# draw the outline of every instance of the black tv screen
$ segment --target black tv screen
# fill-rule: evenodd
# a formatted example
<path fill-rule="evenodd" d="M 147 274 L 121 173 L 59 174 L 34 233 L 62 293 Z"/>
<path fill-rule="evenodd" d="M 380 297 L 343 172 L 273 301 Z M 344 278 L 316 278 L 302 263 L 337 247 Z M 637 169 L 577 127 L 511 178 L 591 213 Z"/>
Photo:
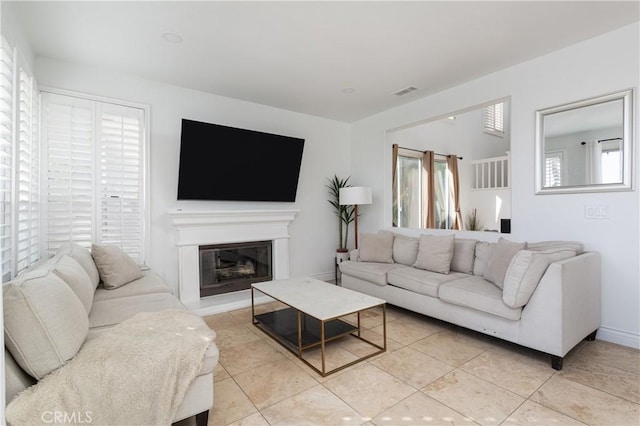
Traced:
<path fill-rule="evenodd" d="M 270 201 L 275 202 L 291 202 L 295 201 L 304 143 L 304 139 L 278 135 L 183 119 L 182 124 L 178 187 L 178 200 Z"/>

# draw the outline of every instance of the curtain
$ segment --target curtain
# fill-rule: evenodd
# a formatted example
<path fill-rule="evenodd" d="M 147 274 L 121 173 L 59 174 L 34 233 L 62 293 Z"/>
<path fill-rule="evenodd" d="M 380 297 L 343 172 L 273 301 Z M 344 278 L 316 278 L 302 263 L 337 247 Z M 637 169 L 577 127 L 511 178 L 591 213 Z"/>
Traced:
<path fill-rule="evenodd" d="M 423 177 L 423 226 L 425 228 L 435 228 L 435 188 L 434 184 L 435 170 L 434 151 L 425 151 L 423 155 L 423 170 L 424 168 Z"/>
<path fill-rule="evenodd" d="M 453 203 L 453 209 L 454 211 L 452 225 L 451 229 L 459 230 L 463 229 L 463 221 L 460 208 L 459 193 L 459 187 L 458 160 L 455 155 L 447 155 L 447 164 L 449 172 L 449 178 L 450 196 Z"/>
<path fill-rule="evenodd" d="M 586 184 L 596 184 L 601 183 L 601 178 L 602 174 L 601 167 L 601 160 L 602 152 L 600 144 L 596 140 L 586 142 Z"/>
<path fill-rule="evenodd" d="M 392 226 L 397 227 L 398 225 L 396 221 L 397 217 L 398 207 L 397 176 L 398 154 L 398 144 L 393 144 L 392 147 L 392 199 L 393 211 Z"/>

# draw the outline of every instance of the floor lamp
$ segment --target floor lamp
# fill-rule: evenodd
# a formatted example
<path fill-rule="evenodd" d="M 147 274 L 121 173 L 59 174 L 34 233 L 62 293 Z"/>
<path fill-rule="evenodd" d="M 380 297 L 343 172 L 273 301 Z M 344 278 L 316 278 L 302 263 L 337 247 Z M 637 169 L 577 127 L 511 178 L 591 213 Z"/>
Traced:
<path fill-rule="evenodd" d="M 354 213 L 355 215 L 355 248 L 358 249 L 358 205 L 363 205 L 372 204 L 372 192 L 370 187 L 345 187 L 339 189 L 339 205 L 353 205 L 355 209 Z"/>

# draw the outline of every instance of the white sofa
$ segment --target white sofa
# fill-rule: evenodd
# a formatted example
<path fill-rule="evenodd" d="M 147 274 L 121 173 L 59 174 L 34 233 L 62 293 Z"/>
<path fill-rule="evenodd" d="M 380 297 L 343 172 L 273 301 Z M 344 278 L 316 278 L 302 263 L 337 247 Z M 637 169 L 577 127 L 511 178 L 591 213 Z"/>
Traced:
<path fill-rule="evenodd" d="M 361 234 L 360 250 L 351 252 L 351 260 L 340 264 L 342 279 L 341 286 L 384 299 L 391 304 L 549 354 L 553 368 L 560 370 L 566 354 L 583 339 L 593 340 L 600 325 L 600 255 L 596 252 L 583 252 L 582 244 L 574 242 L 551 241 L 518 245 L 501 239 L 496 243 L 438 235 L 421 235 L 417 238 L 383 231 L 377 234 Z M 499 285 L 490 281 L 501 281 Z M 442 243 L 449 249 L 442 249 Z"/>
<path fill-rule="evenodd" d="M 153 312 L 185 308 L 159 276 L 149 271 L 136 273 L 139 278 L 112 289 L 105 288 L 93 258 L 89 250 L 71 243 L 64 246 L 55 256 L 36 268 L 4 285 L 5 353 L 5 378 L 6 400 L 7 404 L 19 393 L 37 382 L 36 376 L 42 379 L 72 358 L 84 344 L 140 312 Z M 197 425 L 207 425 L 209 411 L 213 404 L 213 370 L 218 362 L 219 352 L 215 342 L 211 342 L 205 354 L 200 370 L 188 389 L 173 419 L 173 423 L 195 415 Z M 15 335 L 22 333 L 19 327 L 30 328 L 28 337 Z M 26 305 L 34 305 L 29 308 L 29 314 L 20 316 Z M 31 324 L 23 317 L 40 318 Z M 112 276 L 121 273 L 117 269 L 110 271 Z"/>

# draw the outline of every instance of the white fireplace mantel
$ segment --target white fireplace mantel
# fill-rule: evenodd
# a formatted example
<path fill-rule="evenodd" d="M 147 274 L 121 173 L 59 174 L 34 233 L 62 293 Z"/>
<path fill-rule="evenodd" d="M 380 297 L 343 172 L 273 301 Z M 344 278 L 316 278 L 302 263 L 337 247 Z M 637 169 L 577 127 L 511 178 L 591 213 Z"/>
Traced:
<path fill-rule="evenodd" d="M 214 313 L 243 306 L 250 302 L 250 295 L 247 290 L 238 295 L 222 295 L 201 299 L 199 291 L 199 247 L 205 245 L 272 240 L 272 273 L 274 279 L 289 278 L 289 237 L 288 226 L 299 210 L 190 210 L 176 209 L 169 212 L 172 223 L 178 233 L 176 242 L 178 249 L 180 300 L 188 307 L 204 314 Z M 203 306 L 210 307 L 205 313 Z"/>

